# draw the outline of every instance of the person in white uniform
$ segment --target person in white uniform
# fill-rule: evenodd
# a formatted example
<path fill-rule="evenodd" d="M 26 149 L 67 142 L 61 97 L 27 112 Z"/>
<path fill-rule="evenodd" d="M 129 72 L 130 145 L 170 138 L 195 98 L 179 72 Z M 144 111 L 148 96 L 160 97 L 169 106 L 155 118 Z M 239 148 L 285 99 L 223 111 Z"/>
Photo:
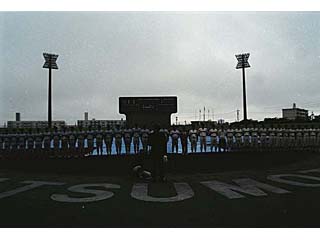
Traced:
<path fill-rule="evenodd" d="M 6 152 L 10 152 L 10 135 L 8 131 L 6 131 L 3 138 L 4 146 L 4 151 Z"/>
<path fill-rule="evenodd" d="M 114 131 L 115 142 L 116 150 L 117 155 L 120 155 L 121 153 L 122 146 L 122 142 L 123 132 L 119 125 L 117 125 L 115 130 Z"/>
<path fill-rule="evenodd" d="M 309 148 L 309 140 L 310 142 L 309 130 L 306 128 L 304 128 L 303 131 L 303 148 L 304 150 L 308 150 Z"/>
<path fill-rule="evenodd" d="M 178 153 L 178 141 L 180 137 L 180 131 L 177 129 L 176 128 L 174 125 L 173 128 L 170 132 L 170 134 L 172 142 L 172 147 L 171 145 L 172 149 L 171 147 L 172 151 L 173 154 L 175 150 L 176 153 Z"/>
<path fill-rule="evenodd" d="M 287 128 L 284 128 L 283 131 L 283 142 L 282 147 L 284 150 L 288 150 L 289 146 L 289 132 Z"/>
<path fill-rule="evenodd" d="M 102 155 L 103 153 L 103 136 L 101 127 L 99 124 L 97 131 L 95 132 L 96 142 L 97 155 Z"/>
<path fill-rule="evenodd" d="M 282 128 L 278 128 L 276 134 L 276 148 L 279 152 L 280 151 L 282 150 L 283 140 L 283 135 L 282 131 L 283 132 Z"/>
<path fill-rule="evenodd" d="M 132 136 L 132 130 L 127 126 L 124 130 L 123 132 L 123 136 L 125 145 L 125 148 L 126 154 L 130 154 L 131 150 Z"/>
<path fill-rule="evenodd" d="M 111 125 L 107 125 L 107 129 L 105 131 L 104 136 L 104 140 L 106 145 L 107 155 L 111 155 L 112 151 L 113 135 L 114 137 L 113 132 L 113 131 L 110 126 Z"/>
<path fill-rule="evenodd" d="M 3 151 L 3 136 L 4 136 L 1 130 L 0 131 L 0 155 Z"/>
<path fill-rule="evenodd" d="M 148 152 L 148 142 L 150 131 L 150 130 L 145 127 L 147 126 L 143 126 L 143 128 L 141 130 L 141 141 L 143 149 L 143 150 L 145 153 Z"/>
<path fill-rule="evenodd" d="M 241 151 L 243 143 L 242 142 L 242 129 L 240 128 L 236 128 L 235 133 L 235 141 L 236 141 L 235 143 L 237 151 Z"/>
<path fill-rule="evenodd" d="M 18 136 L 16 131 L 14 129 L 10 137 L 11 152 L 12 150 L 12 152 L 16 152 L 17 148 L 17 140 Z"/>
<path fill-rule="evenodd" d="M 227 139 L 227 150 L 229 151 L 233 151 L 234 149 L 234 130 L 232 128 L 228 128 L 226 131 Z"/>
<path fill-rule="evenodd" d="M 92 155 L 94 150 L 94 132 L 91 127 L 90 125 L 86 133 L 87 145 L 87 154 Z"/>
<path fill-rule="evenodd" d="M 244 133 L 243 139 L 243 143 L 245 150 L 248 150 L 250 147 L 250 132 L 249 128 L 246 127 L 242 129 L 243 135 Z"/>
<path fill-rule="evenodd" d="M 51 135 L 49 129 L 50 128 L 46 128 L 44 133 L 43 136 L 43 140 L 44 152 L 47 154 L 49 154 L 51 147 Z"/>
<path fill-rule="evenodd" d="M 259 136 L 260 130 L 259 132 L 258 128 L 254 127 L 252 128 L 251 143 L 251 148 L 255 151 L 259 150 L 261 144 L 259 144 Z"/>
<path fill-rule="evenodd" d="M 212 153 L 213 151 L 213 147 L 216 153 L 218 146 L 217 136 L 218 130 L 213 126 L 215 125 L 212 125 L 209 131 L 210 138 L 211 142 L 210 149 Z"/>
<path fill-rule="evenodd" d="M 268 142 L 268 149 L 269 151 L 273 151 L 275 144 L 275 129 L 273 128 L 269 128 L 268 131 L 268 137 L 269 135 Z"/>
<path fill-rule="evenodd" d="M 193 153 L 197 152 L 197 146 L 198 136 L 198 132 L 196 128 L 195 129 L 195 124 L 194 126 L 193 124 L 192 129 L 189 130 L 189 138 L 191 145 L 191 152 Z"/>
<path fill-rule="evenodd" d="M 54 128 L 53 139 L 54 154 L 57 156 L 60 154 L 60 130 L 59 132 L 57 128 Z"/>
<path fill-rule="evenodd" d="M 137 154 L 139 153 L 140 139 L 141 129 L 139 128 L 137 124 L 135 124 L 135 126 L 132 130 L 133 135 L 133 139 L 134 153 Z"/>
<path fill-rule="evenodd" d="M 28 134 L 27 137 L 27 142 L 28 152 L 34 152 L 34 136 L 32 132 L 32 129 L 30 129 Z"/>
<path fill-rule="evenodd" d="M 272 129 L 266 127 L 264 128 L 265 130 L 265 145 L 264 149 L 265 151 L 269 151 L 270 141 L 270 132 L 268 131 Z"/>
<path fill-rule="evenodd" d="M 317 142 L 316 145 L 316 150 L 319 151 L 320 149 L 320 130 L 318 127 L 316 130 L 316 139 L 317 137 L 316 142 Z"/>
<path fill-rule="evenodd" d="M 301 150 L 303 147 L 303 133 L 302 129 L 298 128 L 300 129 L 296 129 L 295 132 L 296 133 L 295 146 L 294 145 L 295 150 Z"/>
<path fill-rule="evenodd" d="M 23 153 L 26 149 L 26 135 L 23 130 L 21 130 L 18 137 L 18 147 L 20 152 Z"/>
<path fill-rule="evenodd" d="M 198 132 L 200 139 L 200 151 L 203 152 L 203 151 L 206 152 L 207 144 L 206 140 L 208 132 L 207 128 L 204 127 L 204 124 L 201 124 L 201 126 L 198 130 Z"/>
<path fill-rule="evenodd" d="M 61 151 L 63 156 L 68 156 L 69 154 L 68 149 L 69 151 L 69 144 L 68 133 L 66 132 L 66 128 L 63 128 L 63 130 L 61 136 Z"/>
<path fill-rule="evenodd" d="M 309 130 L 310 136 L 310 150 L 314 151 L 316 146 L 316 132 L 314 128 L 310 128 Z"/>
<path fill-rule="evenodd" d="M 36 129 L 36 132 L 34 136 L 35 136 L 35 151 L 39 154 L 42 150 L 42 144 L 43 138 L 42 134 L 39 129 Z"/>
<path fill-rule="evenodd" d="M 263 151 L 266 149 L 267 145 L 267 129 L 263 126 L 259 129 L 260 135 L 260 150 Z"/>
<path fill-rule="evenodd" d="M 218 131 L 219 144 L 218 147 L 220 153 L 223 148 L 224 153 L 226 150 L 227 146 L 226 135 L 226 131 L 225 131 L 223 126 L 221 126 L 221 127 Z"/>
<path fill-rule="evenodd" d="M 292 150 L 295 148 L 295 140 L 296 142 L 295 130 L 291 128 L 289 130 L 289 149 Z"/>
<path fill-rule="evenodd" d="M 75 154 L 76 147 L 76 143 L 77 137 L 75 131 L 73 127 L 71 127 L 69 132 L 68 133 L 69 149 L 69 154 L 72 156 L 76 155 Z"/>
<path fill-rule="evenodd" d="M 81 157 L 85 156 L 84 155 L 85 143 L 85 132 L 84 132 L 82 127 L 80 126 L 77 133 L 76 132 L 77 144 L 78 155 Z"/>

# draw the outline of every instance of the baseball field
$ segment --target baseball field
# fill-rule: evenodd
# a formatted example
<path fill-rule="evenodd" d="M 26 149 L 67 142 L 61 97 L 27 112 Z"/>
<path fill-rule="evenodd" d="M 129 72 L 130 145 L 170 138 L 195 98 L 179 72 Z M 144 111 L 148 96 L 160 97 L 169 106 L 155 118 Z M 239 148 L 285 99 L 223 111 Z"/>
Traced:
<path fill-rule="evenodd" d="M 278 164 L 251 164 L 260 161 L 258 154 L 247 153 L 240 158 L 248 159 L 243 166 L 239 159 L 234 159 L 223 163 L 214 160 L 216 156 L 206 155 L 206 161 L 212 161 L 205 169 L 198 166 L 200 162 L 186 160 L 187 169 L 179 168 L 183 162 L 184 157 L 180 156 L 177 168 L 171 168 L 167 175 L 168 181 L 163 183 L 157 183 L 140 180 L 129 172 L 129 168 L 121 174 L 109 168 L 104 175 L 102 168 L 107 164 L 99 166 L 97 160 L 86 159 L 88 165 L 95 164 L 99 171 L 76 171 L 71 171 L 72 161 L 76 169 L 77 162 L 69 159 L 69 165 L 68 171 L 57 171 L 58 167 L 51 171 L 43 168 L 28 169 L 16 168 L 10 168 L 5 163 L 0 171 L 0 227 L 319 227 L 320 201 L 320 154 L 314 153 L 296 154 L 294 161 L 283 161 Z M 272 154 L 269 161 L 274 163 L 276 160 Z M 62 165 L 64 160 L 59 160 L 58 165 Z"/>

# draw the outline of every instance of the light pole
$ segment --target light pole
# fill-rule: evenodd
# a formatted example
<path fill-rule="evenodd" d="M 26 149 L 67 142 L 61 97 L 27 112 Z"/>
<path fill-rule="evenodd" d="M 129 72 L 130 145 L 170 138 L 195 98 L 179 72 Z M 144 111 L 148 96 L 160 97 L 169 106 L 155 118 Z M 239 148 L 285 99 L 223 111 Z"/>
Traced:
<path fill-rule="evenodd" d="M 44 59 L 45 57 L 45 62 L 43 66 L 43 68 L 48 68 L 49 70 L 49 76 L 48 95 L 48 127 L 51 128 L 52 126 L 52 98 L 51 75 L 51 69 L 58 69 L 58 67 L 56 63 L 56 61 L 58 57 L 58 55 L 46 53 L 43 53 Z"/>
<path fill-rule="evenodd" d="M 239 115 L 240 111 L 241 110 L 237 109 L 237 122 L 239 122 Z"/>
<path fill-rule="evenodd" d="M 250 55 L 250 53 L 243 53 L 245 54 L 241 54 L 235 55 L 238 61 L 236 68 L 237 69 L 242 69 L 243 81 L 243 105 L 244 119 L 246 122 L 247 118 L 247 110 L 246 97 L 246 93 L 245 76 L 245 68 L 249 68 L 250 66 L 248 62 L 248 59 Z"/>

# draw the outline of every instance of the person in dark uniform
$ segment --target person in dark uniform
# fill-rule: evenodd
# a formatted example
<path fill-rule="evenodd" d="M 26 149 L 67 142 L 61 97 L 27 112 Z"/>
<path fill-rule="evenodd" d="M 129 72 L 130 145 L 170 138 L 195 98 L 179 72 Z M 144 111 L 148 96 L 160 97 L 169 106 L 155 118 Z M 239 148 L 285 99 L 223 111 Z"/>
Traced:
<path fill-rule="evenodd" d="M 155 124 L 153 133 L 149 135 L 149 145 L 151 146 L 150 157 L 152 161 L 153 165 L 153 170 L 152 174 L 153 176 L 153 180 L 156 181 L 160 180 L 161 181 L 165 181 L 165 168 L 164 157 L 167 153 L 167 139 L 165 133 L 160 131 L 160 126 L 159 124 Z"/>
<path fill-rule="evenodd" d="M 95 130 L 96 142 L 97 155 L 103 155 L 103 138 L 102 129 L 100 125 L 98 125 L 98 129 L 96 132 Z"/>
<path fill-rule="evenodd" d="M 182 154 L 186 155 L 188 151 L 187 152 L 188 146 L 188 133 L 184 125 L 182 128 L 182 129 L 180 137 L 181 141 L 182 149 Z"/>

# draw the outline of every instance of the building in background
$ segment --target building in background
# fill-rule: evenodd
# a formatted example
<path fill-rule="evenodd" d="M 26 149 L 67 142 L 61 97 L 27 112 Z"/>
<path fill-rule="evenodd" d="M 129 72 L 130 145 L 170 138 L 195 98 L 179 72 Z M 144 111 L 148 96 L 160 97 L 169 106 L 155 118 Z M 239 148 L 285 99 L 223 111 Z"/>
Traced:
<path fill-rule="evenodd" d="M 15 115 L 16 117 L 15 121 L 7 121 L 7 128 L 11 128 L 28 129 L 34 129 L 38 128 L 40 129 L 47 128 L 48 126 L 48 121 L 21 121 L 21 115 L 18 111 Z M 59 129 L 60 129 L 66 126 L 66 125 L 65 121 L 52 121 L 52 127 L 56 127 Z"/>
<path fill-rule="evenodd" d="M 30 129 L 34 129 L 38 128 L 40 129 L 47 128 L 48 126 L 48 121 L 8 121 L 7 123 L 7 127 L 10 128 Z M 52 127 L 56 127 L 59 129 L 60 129 L 66 126 L 66 125 L 65 121 L 52 121 Z"/>
<path fill-rule="evenodd" d="M 126 121 L 121 118 L 121 120 L 97 120 L 95 119 L 89 120 L 88 112 L 85 112 L 84 115 L 84 120 L 77 120 L 77 123 L 78 127 L 87 128 L 89 127 L 96 128 L 99 126 L 103 128 L 105 128 L 109 125 L 112 128 L 116 128 L 116 126 L 125 127 L 126 123 Z"/>
<path fill-rule="evenodd" d="M 290 120 L 298 120 L 296 119 L 307 120 L 308 118 L 308 110 L 299 108 L 297 108 L 295 103 L 293 103 L 293 107 L 291 108 L 286 109 L 282 109 L 282 118 Z"/>
<path fill-rule="evenodd" d="M 218 124 L 218 122 L 217 121 L 213 121 L 209 120 L 207 121 L 191 121 L 191 125 L 193 125 L 197 127 L 200 127 L 202 125 L 207 128 L 211 128 L 213 126 L 217 126 Z"/>

